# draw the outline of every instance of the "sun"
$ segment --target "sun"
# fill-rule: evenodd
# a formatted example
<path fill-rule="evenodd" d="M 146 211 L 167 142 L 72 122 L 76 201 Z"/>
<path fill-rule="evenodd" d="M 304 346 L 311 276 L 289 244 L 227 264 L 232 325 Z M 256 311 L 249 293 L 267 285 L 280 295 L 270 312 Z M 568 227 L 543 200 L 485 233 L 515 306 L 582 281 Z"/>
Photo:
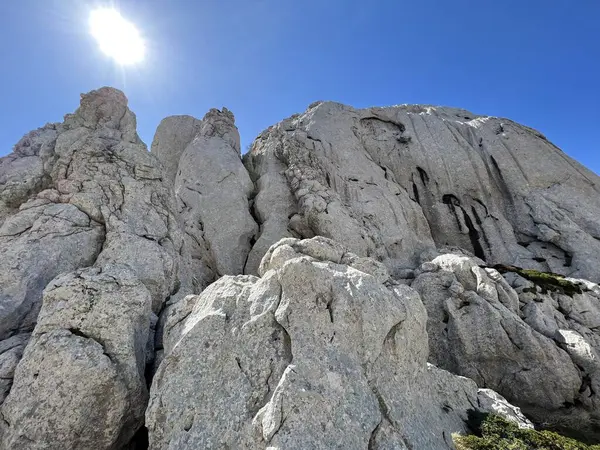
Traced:
<path fill-rule="evenodd" d="M 130 65 L 140 63 L 145 58 L 145 43 L 136 27 L 122 16 L 117 10 L 110 8 L 103 8 L 91 11 L 89 22 L 91 34 L 97 41 L 102 52 L 116 61 L 119 65 Z"/>

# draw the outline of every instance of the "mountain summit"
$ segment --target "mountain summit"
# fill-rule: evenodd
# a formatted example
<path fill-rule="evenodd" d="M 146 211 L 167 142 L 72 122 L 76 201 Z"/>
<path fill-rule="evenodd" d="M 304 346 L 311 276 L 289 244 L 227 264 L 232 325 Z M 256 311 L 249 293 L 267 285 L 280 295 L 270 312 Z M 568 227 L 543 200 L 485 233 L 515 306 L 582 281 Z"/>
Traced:
<path fill-rule="evenodd" d="M 24 136 L 0 165 L 0 449 L 62 450 L 273 449 L 453 449 L 453 433 L 468 434 L 473 413 L 497 413 L 524 428 L 551 428 L 587 441 L 600 441 L 600 270 L 600 178 L 563 153 L 539 132 L 506 119 L 476 115 L 462 109 L 417 105 L 361 109 L 324 101 L 265 130 L 243 157 L 232 111 L 211 109 L 202 120 L 187 116 L 168 117 L 159 124 L 150 152 L 136 133 L 136 119 L 123 92 L 107 87 L 82 95 L 80 107 L 61 123 L 49 124 Z"/>

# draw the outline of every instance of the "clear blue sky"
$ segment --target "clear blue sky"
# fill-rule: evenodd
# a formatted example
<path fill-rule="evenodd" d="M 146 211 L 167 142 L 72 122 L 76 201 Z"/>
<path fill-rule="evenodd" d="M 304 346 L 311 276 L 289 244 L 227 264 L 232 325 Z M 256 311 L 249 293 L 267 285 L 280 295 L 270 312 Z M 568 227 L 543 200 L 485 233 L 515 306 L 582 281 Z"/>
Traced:
<path fill-rule="evenodd" d="M 139 134 L 150 145 L 157 123 L 168 114 L 190 114 L 201 118 L 209 108 L 226 106 L 235 113 L 245 148 L 264 128 L 294 113 L 303 111 L 314 100 L 333 100 L 359 107 L 405 103 L 425 103 L 462 107 L 476 113 L 508 117 L 540 130 L 570 155 L 600 174 L 600 1 L 596 0 L 302 0 L 18 0 L 2 0 L 0 7 L 0 118 L 0 155 L 6 154 L 23 134 L 48 122 L 62 120 L 62 114 L 75 110 L 81 93 L 107 84 L 124 89 L 138 118 Z M 138 25 L 148 42 L 148 59 L 138 68 L 117 69 L 99 50 L 86 29 L 90 9 L 116 1 L 125 17 Z"/>

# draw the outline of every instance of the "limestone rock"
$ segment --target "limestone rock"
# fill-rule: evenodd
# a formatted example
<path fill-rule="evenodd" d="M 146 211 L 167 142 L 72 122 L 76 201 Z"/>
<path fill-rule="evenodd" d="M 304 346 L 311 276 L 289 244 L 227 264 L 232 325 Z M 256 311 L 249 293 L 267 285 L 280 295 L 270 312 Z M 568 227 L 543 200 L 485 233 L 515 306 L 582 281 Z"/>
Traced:
<path fill-rule="evenodd" d="M 162 120 L 157 129 L 151 147 L 151 151 L 162 163 L 166 177 L 170 182 L 174 184 L 178 169 L 181 156 L 187 147 L 199 132 L 203 122 L 191 116 L 171 116 Z"/>
<path fill-rule="evenodd" d="M 246 273 L 257 274 L 260 263 L 264 255 L 273 244 L 286 237 L 299 237 L 312 238 L 314 234 L 303 221 L 299 214 L 296 202 L 288 185 L 285 173 L 286 166 L 271 152 L 253 153 L 253 158 L 245 158 L 244 163 L 255 183 L 256 194 L 252 207 L 253 214 L 260 228 L 255 242 L 248 256 L 245 268 Z M 254 145 L 261 145 L 261 140 Z"/>
<path fill-rule="evenodd" d="M 0 342 L 1 400 L 5 402 L 0 413 L 8 422 L 2 424 L 2 448 L 118 448 L 126 444 L 141 425 L 147 397 L 144 374 L 146 362 L 154 359 L 153 343 L 148 343 L 150 309 L 157 315 L 167 300 L 176 301 L 178 297 L 193 292 L 189 272 L 189 254 L 185 248 L 172 186 L 164 180 L 160 164 L 137 136 L 135 118 L 123 93 L 110 87 L 82 95 L 80 107 L 60 124 L 51 124 L 28 134 L 16 145 L 12 154 L 0 159 Z M 43 290 L 48 287 L 45 306 L 39 318 Z M 85 305 L 77 289 L 83 289 L 90 297 Z M 143 305 L 143 311 L 131 312 L 137 302 Z M 115 348 L 104 351 L 98 341 Z M 101 281 L 90 279 L 101 272 Z M 77 270 L 92 266 L 91 272 Z M 86 322 L 89 329 L 79 334 Z M 55 301 L 60 290 L 61 301 Z M 112 267 L 120 267 L 116 274 Z"/>
<path fill-rule="evenodd" d="M 15 147 L 15 152 L 0 160 L 0 194 L 5 204 L 11 206 L 13 214 L 5 217 L 0 230 L 0 251 L 4 256 L 0 261 L 1 288 L 0 293 L 0 339 L 19 332 L 30 332 L 35 321 L 43 288 L 58 274 L 94 264 L 125 263 L 136 269 L 153 294 L 155 308 L 159 308 L 164 299 L 177 290 L 180 253 L 183 241 L 174 213 L 176 208 L 172 194 L 162 181 L 160 169 L 135 132 L 135 116 L 127 107 L 127 100 L 121 92 L 107 87 L 82 96 L 80 108 L 73 114 L 66 116 L 63 124 L 49 125 L 24 137 Z"/>
<path fill-rule="evenodd" d="M 254 185 L 240 158 L 240 138 L 231 112 L 225 108 L 221 111 L 213 109 L 200 121 L 189 118 L 171 118 L 161 124 L 157 132 L 153 149 L 165 162 L 168 177 L 175 166 L 174 186 L 178 203 L 180 216 L 184 224 L 187 244 L 192 256 L 196 290 L 200 291 L 212 281 L 222 275 L 243 273 L 253 239 L 259 229 L 250 212 L 249 201 L 253 195 Z"/>
<path fill-rule="evenodd" d="M 427 364 L 428 349 L 425 309 L 414 289 L 390 282 L 388 273 L 382 264 L 352 255 L 341 245 L 322 237 L 309 240 L 285 239 L 270 248 L 261 264 L 261 278 L 250 276 L 223 277 L 198 296 L 187 298 L 187 313 L 173 319 L 182 323 L 179 327 L 165 327 L 172 343 L 154 379 L 146 419 L 152 449 L 233 448 L 262 449 L 266 448 L 361 449 L 416 448 L 439 449 L 452 448 L 451 432 L 464 432 L 467 410 L 477 408 L 477 388 L 473 382 Z"/>
<path fill-rule="evenodd" d="M 345 243 L 355 254 L 384 261 L 393 275 L 400 269 L 414 268 L 417 255 L 434 245 L 430 230 L 421 208 L 395 180 L 393 174 L 377 164 L 354 133 L 357 123 L 357 113 L 350 108 L 331 103 L 322 103 L 309 109 L 305 114 L 288 119 L 264 132 L 255 142 L 251 151 L 245 158 L 246 166 L 257 180 L 257 198 L 276 198 L 272 212 L 261 214 L 260 250 L 288 235 L 305 238 L 320 235 Z M 270 230 L 264 236 L 262 230 Z M 260 255 L 252 255 L 256 261 Z M 286 226 L 284 214 L 288 215 Z"/>
<path fill-rule="evenodd" d="M 518 424 L 520 428 L 530 429 L 534 429 L 534 425 L 524 416 L 519 408 L 512 405 L 505 400 L 501 395 L 490 389 L 478 389 L 478 404 L 481 408 L 490 412 L 501 416 Z"/>
<path fill-rule="evenodd" d="M 25 347 L 30 337 L 30 334 L 18 334 L 10 338 L 3 340 L 0 344 L 0 403 L 4 401 L 12 386 L 13 382 L 14 372 L 22 356 Z"/>
<path fill-rule="evenodd" d="M 570 297 L 559 293 L 540 294 L 530 282 L 513 280 L 513 285 L 521 285 L 517 292 L 496 270 L 481 267 L 481 260 L 455 254 L 445 254 L 435 258 L 429 265 L 437 267 L 436 271 L 422 272 L 411 285 L 420 294 L 428 312 L 428 331 L 431 350 L 430 361 L 442 368 L 472 379 L 480 386 L 493 389 L 521 408 L 535 422 L 585 436 L 589 439 L 597 439 L 596 427 L 600 419 L 599 405 L 595 394 L 598 384 L 598 336 L 594 329 L 600 310 L 596 291 L 590 290 Z M 586 319 L 573 320 L 553 296 L 562 299 L 565 305 L 570 304 L 575 318 L 578 307 L 584 309 Z M 581 321 L 592 328 L 582 326 Z"/>
<path fill-rule="evenodd" d="M 135 118 L 120 90 L 104 88 L 83 95 L 78 111 L 26 135 L 0 163 L 0 417 L 0 448 L 129 450 L 143 447 L 146 419 L 151 449 L 244 448 L 452 449 L 451 433 L 465 431 L 469 409 L 499 413 L 523 426 L 546 425 L 592 440 L 600 439 L 600 286 L 600 187 L 599 178 L 564 155 L 538 132 L 505 119 L 474 115 L 464 110 L 413 105 L 358 110 L 332 102 L 319 102 L 261 133 L 243 160 L 233 114 L 226 109 L 209 111 L 201 121 L 185 115 L 166 118 L 159 126 L 150 153 L 137 135 Z"/>
<path fill-rule="evenodd" d="M 251 151 L 245 158 L 246 166 L 257 180 L 257 198 L 275 199 L 272 212 L 260 212 L 261 244 L 255 253 L 266 251 L 267 244 L 290 235 L 302 237 L 321 235 L 346 243 L 354 253 L 384 261 L 392 272 L 418 266 L 418 253 L 431 247 L 458 246 L 491 264 L 502 263 L 554 272 L 598 282 L 600 277 L 597 267 L 600 248 L 600 178 L 568 157 L 538 132 L 505 119 L 476 115 L 460 109 L 411 105 L 357 110 L 337 103 L 321 102 L 311 105 L 304 114 L 294 116 L 266 130 L 255 142 Z M 251 254 L 255 266 L 259 255 Z"/>
<path fill-rule="evenodd" d="M 0 339 L 6 339 L 16 334 L 29 333 L 33 328 L 39 310 L 42 290 L 57 274 L 93 264 L 101 250 L 105 235 L 105 228 L 71 203 L 53 203 L 46 200 L 34 200 L 23 204 L 17 214 L 7 217 L 0 229 L 0 251 L 2 255 L 0 259 Z"/>
<path fill-rule="evenodd" d="M 45 289 L 43 305 L 32 338 L 16 371 L 14 385 L 2 409 L 3 422 L 0 426 L 0 448 L 55 449 L 75 448 L 80 449 L 118 449 L 128 442 L 143 422 L 147 393 L 144 375 L 146 345 L 148 337 L 151 308 L 151 295 L 131 270 L 124 266 L 108 266 L 103 270 L 96 268 L 86 269 L 58 277 Z"/>

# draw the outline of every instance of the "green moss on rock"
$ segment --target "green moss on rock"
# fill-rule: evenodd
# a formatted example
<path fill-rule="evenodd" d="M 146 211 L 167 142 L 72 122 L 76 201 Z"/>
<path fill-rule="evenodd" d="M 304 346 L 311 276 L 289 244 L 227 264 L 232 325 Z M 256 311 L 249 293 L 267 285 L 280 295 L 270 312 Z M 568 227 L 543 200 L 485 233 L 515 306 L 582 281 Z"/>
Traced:
<path fill-rule="evenodd" d="M 600 445 L 589 445 L 550 431 L 541 431 L 519 428 L 518 425 L 497 415 L 491 414 L 485 416 L 474 430 L 475 434 L 466 436 L 453 435 L 454 442 L 457 450 L 600 450 Z"/>
<path fill-rule="evenodd" d="M 542 272 L 531 269 L 525 269 L 515 266 L 499 264 L 492 267 L 502 273 L 510 272 L 515 273 L 532 282 L 541 288 L 543 293 L 550 291 L 559 292 L 571 296 L 578 294 L 582 294 L 583 291 L 582 286 L 568 280 L 563 276 L 558 274 L 547 272 Z"/>

